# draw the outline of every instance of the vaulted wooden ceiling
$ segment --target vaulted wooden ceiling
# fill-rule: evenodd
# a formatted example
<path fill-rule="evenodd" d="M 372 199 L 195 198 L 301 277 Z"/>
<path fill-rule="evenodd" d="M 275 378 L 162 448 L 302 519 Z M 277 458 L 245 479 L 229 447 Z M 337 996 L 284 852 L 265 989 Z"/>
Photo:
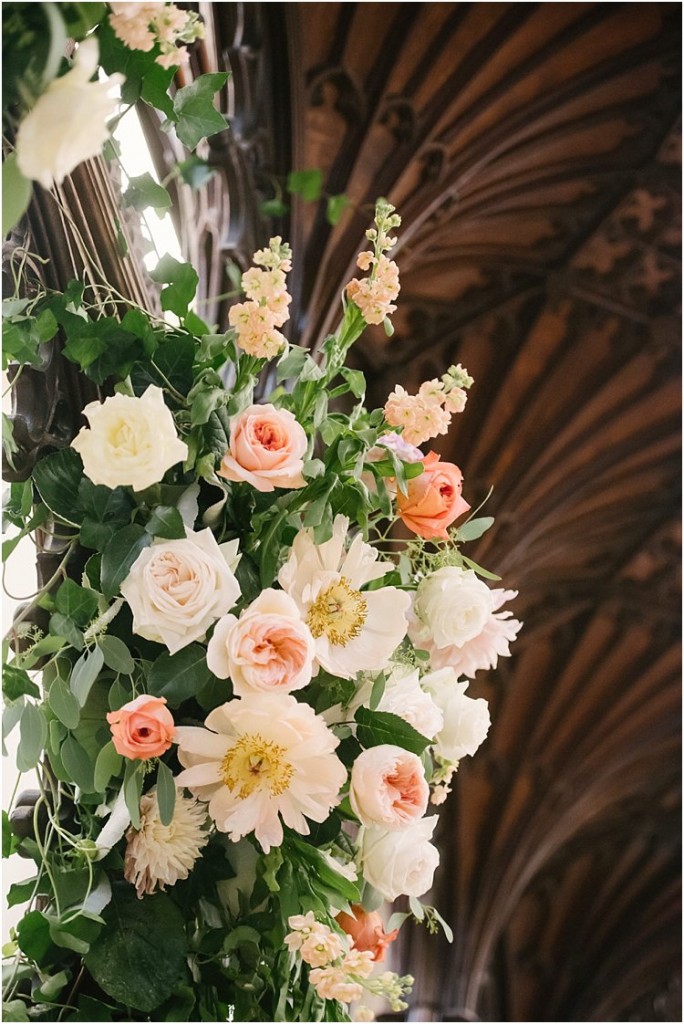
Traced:
<path fill-rule="evenodd" d="M 472 763 L 463 763 L 441 818 L 442 863 L 433 899 L 455 927 L 454 945 L 407 926 L 398 965 L 416 976 L 411 1020 L 680 1020 L 680 756 L 679 565 L 680 5 L 672 3 L 202 3 L 208 38 L 193 54 L 194 70 L 228 69 L 233 74 L 222 100 L 232 128 L 211 140 L 208 156 L 221 172 L 198 194 L 178 191 L 179 224 L 206 298 L 231 290 L 228 261 L 244 265 L 273 230 L 290 239 L 295 253 L 292 340 L 315 348 L 338 318 L 340 291 L 350 278 L 376 196 L 386 194 L 404 217 L 397 252 L 402 285 L 394 339 L 370 331 L 354 352 L 370 383 L 369 404 L 381 406 L 396 383 L 412 388 L 460 360 L 476 378 L 467 409 L 438 448 L 464 470 L 466 496 L 473 506 L 494 486 L 488 509 L 498 518 L 472 554 L 520 591 L 514 612 L 525 624 L 512 656 L 470 687 L 490 700 L 494 727 Z M 328 194 L 347 193 L 353 204 L 333 229 L 322 206 L 294 201 L 292 215 L 269 222 L 260 211 L 290 169 L 323 168 Z M 100 164 L 79 167 L 62 198 L 108 260 L 107 224 L 92 221 L 110 187 Z M 47 247 L 59 233 L 51 206 L 34 201 L 31 228 Z M 132 294 L 145 289 L 132 257 L 106 270 Z M 175 161 L 171 141 L 150 122 L 147 129 L 160 168 Z M 55 249 L 57 285 L 81 266 L 76 248 Z M 73 429 L 74 405 L 63 424 L 51 406 L 51 431 Z M 225 299 L 204 306 L 206 319 L 225 319 Z M 49 415 L 35 396 L 27 396 L 36 417 Z"/>
<path fill-rule="evenodd" d="M 221 270 L 227 258 L 244 262 L 264 225 L 253 197 L 268 199 L 289 169 L 323 168 L 328 194 L 347 193 L 353 204 L 335 228 L 326 223 L 324 205 L 294 202 L 293 215 L 271 225 L 291 241 L 296 256 L 293 340 L 316 347 L 339 316 L 339 294 L 351 276 L 375 197 L 386 194 L 404 217 L 397 252 L 402 285 L 394 339 L 375 332 L 357 346 L 355 358 L 369 379 L 371 404 L 382 405 L 397 381 L 412 388 L 460 360 L 476 378 L 467 409 L 439 448 L 464 470 L 468 500 L 474 504 L 493 486 L 489 508 L 498 521 L 473 554 L 520 591 L 514 613 L 526 623 L 512 658 L 470 688 L 490 699 L 494 723 L 486 746 L 460 770 L 454 794 L 442 810 L 442 863 L 434 899 L 455 926 L 453 947 L 416 929 L 406 932 L 400 964 L 417 978 L 409 1020 L 675 1020 L 679 1012 L 679 558 L 680 6 L 666 3 L 291 3 L 199 5 L 211 30 L 200 61 L 233 71 L 225 100 L 234 128 L 210 149 L 224 176 L 194 209 L 188 247 L 207 262 L 207 294 L 226 289 Z"/>

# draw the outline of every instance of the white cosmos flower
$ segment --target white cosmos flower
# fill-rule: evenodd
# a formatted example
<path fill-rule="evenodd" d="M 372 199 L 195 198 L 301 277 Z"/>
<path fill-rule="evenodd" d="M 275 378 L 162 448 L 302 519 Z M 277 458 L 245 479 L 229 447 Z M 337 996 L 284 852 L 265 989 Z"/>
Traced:
<path fill-rule="evenodd" d="M 406 615 L 410 604 L 410 595 L 394 587 L 361 592 L 364 585 L 383 576 L 394 567 L 390 563 L 378 560 L 378 552 L 357 535 L 346 551 L 345 544 L 349 522 L 345 516 L 335 517 L 332 538 L 323 544 L 315 544 L 312 530 L 302 530 L 295 537 L 290 558 L 281 569 L 278 578 L 280 584 L 296 602 L 315 640 L 316 663 L 332 674 L 345 678 L 354 678 L 359 671 L 382 671 L 408 630 Z"/>
<path fill-rule="evenodd" d="M 282 822 L 304 836 L 310 831 L 306 818 L 322 823 L 339 800 L 339 792 L 347 777 L 346 769 L 334 752 L 339 741 L 310 706 L 298 702 L 288 694 L 262 692 L 225 703 L 210 713 L 206 720 L 206 727 L 179 727 L 176 731 L 179 759 L 185 770 L 177 777 L 177 785 L 188 787 L 199 799 L 208 801 L 208 812 L 220 831 L 227 832 L 234 842 L 253 832 L 266 853 L 283 842 Z"/>

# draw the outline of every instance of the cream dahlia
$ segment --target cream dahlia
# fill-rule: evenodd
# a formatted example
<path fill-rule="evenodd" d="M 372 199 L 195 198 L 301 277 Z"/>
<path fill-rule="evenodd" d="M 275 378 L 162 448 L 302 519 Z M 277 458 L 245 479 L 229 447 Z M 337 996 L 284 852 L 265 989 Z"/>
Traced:
<path fill-rule="evenodd" d="M 345 516 L 335 517 L 332 539 L 322 544 L 315 544 L 312 530 L 303 530 L 295 537 L 290 558 L 281 569 L 278 578 L 280 584 L 296 602 L 315 641 L 317 665 L 342 678 L 353 678 L 360 671 L 381 671 L 407 632 L 406 614 L 410 604 L 410 595 L 392 586 L 370 591 L 361 591 L 364 585 L 383 576 L 393 568 L 392 564 L 378 560 L 378 552 L 356 535 L 346 551 L 345 544 L 349 522 Z"/>
<path fill-rule="evenodd" d="M 309 834 L 308 819 L 323 822 L 339 800 L 339 792 L 347 777 L 346 769 L 334 752 L 340 742 L 308 705 L 300 704 L 289 694 L 259 693 L 228 702 L 212 711 L 206 719 L 206 727 L 179 727 L 176 731 L 179 759 L 185 770 L 177 777 L 177 784 L 188 787 L 200 800 L 208 801 L 208 812 L 220 831 L 227 832 L 234 842 L 253 832 L 265 852 L 283 842 L 283 823 L 301 834 Z"/>
<path fill-rule="evenodd" d="M 156 790 L 151 790 L 140 799 L 140 830 L 128 829 L 124 864 L 124 877 L 136 887 L 138 898 L 173 885 L 179 880 L 187 878 L 209 837 L 205 827 L 207 820 L 206 809 L 195 800 L 177 793 L 173 817 L 169 825 L 163 825 L 160 818 Z"/>

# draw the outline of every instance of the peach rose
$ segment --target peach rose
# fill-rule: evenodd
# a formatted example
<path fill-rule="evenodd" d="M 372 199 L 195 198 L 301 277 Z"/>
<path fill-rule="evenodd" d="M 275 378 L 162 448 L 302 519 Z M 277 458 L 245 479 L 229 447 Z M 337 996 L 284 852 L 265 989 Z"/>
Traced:
<path fill-rule="evenodd" d="M 351 906 L 352 914 L 342 913 L 336 916 L 336 921 L 350 938 L 355 948 L 361 952 L 368 951 L 372 953 L 374 962 L 382 962 L 385 957 L 386 947 L 394 941 L 398 934 L 398 928 L 390 932 L 385 932 L 382 917 L 377 911 L 368 912 L 360 904 L 355 904 Z"/>
<path fill-rule="evenodd" d="M 207 663 L 210 670 L 221 679 L 232 678 L 234 695 L 239 696 L 261 691 L 289 692 L 306 686 L 312 678 L 315 645 L 312 635 L 300 616 L 297 605 L 287 593 L 273 589 L 267 589 L 260 594 L 238 619 L 232 615 L 225 616 L 217 624 L 207 650 Z"/>
<path fill-rule="evenodd" d="M 230 431 L 230 447 L 223 457 L 218 474 L 228 480 L 235 482 L 245 481 L 261 492 L 271 492 L 277 488 L 296 489 L 304 487 L 306 482 L 302 474 L 304 456 L 308 445 L 307 436 L 293 414 L 286 410 L 278 410 L 272 404 L 250 406 L 231 420 Z"/>
<path fill-rule="evenodd" d="M 426 812 L 429 795 L 429 788 L 425 778 L 423 764 L 418 756 L 398 746 L 387 744 L 382 744 L 363 751 L 354 762 L 351 772 L 349 797 L 353 810 L 365 826 L 378 825 L 390 830 L 398 830 L 412 824 Z"/>
<path fill-rule="evenodd" d="M 448 539 L 447 528 L 460 516 L 469 510 L 470 506 L 461 496 L 463 478 L 460 469 L 454 464 L 440 461 L 440 456 L 431 451 L 423 460 L 424 472 L 408 481 L 408 492 L 405 496 L 398 490 L 397 503 L 400 518 L 409 529 L 424 539 L 442 538 Z"/>
<path fill-rule="evenodd" d="M 166 707 L 166 699 L 145 695 L 141 695 L 114 712 L 109 712 L 106 717 L 111 729 L 114 746 L 118 754 L 131 759 L 145 760 L 162 755 L 172 745 L 175 725 L 172 715 Z"/>

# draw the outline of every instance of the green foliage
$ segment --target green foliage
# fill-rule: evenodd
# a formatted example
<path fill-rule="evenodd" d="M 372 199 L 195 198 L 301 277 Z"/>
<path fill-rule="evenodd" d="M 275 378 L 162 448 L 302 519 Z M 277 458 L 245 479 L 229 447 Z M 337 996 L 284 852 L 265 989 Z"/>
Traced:
<path fill-rule="evenodd" d="M 155 181 L 148 172 L 141 175 L 130 178 L 128 186 L 123 195 L 124 204 L 137 210 L 141 210 L 151 207 L 159 211 L 168 210 L 172 204 L 171 198 L 165 187 Z"/>
<path fill-rule="evenodd" d="M 318 199 L 322 193 L 323 179 L 323 172 L 316 168 L 299 171 L 293 171 L 288 174 L 287 181 L 287 190 L 292 194 L 296 194 L 306 201 L 314 201 Z"/>
<path fill-rule="evenodd" d="M 136 524 L 132 524 L 117 531 L 112 537 L 102 552 L 101 578 L 102 590 L 104 596 L 110 599 L 117 595 L 121 584 L 128 575 L 133 564 L 141 553 L 151 542 L 151 536 L 143 527 Z"/>
<path fill-rule="evenodd" d="M 355 715 L 355 719 L 358 725 L 357 730 L 357 736 L 363 747 L 367 748 L 383 744 L 390 744 L 400 746 L 407 750 L 419 755 L 429 746 L 431 740 L 421 734 L 403 719 L 396 715 L 387 712 L 373 711 L 364 707 L 359 707 Z"/>
<path fill-rule="evenodd" d="M 3 162 L 2 169 L 2 229 L 3 237 L 6 237 L 21 218 L 27 209 L 29 204 L 32 192 L 32 184 L 30 180 L 25 178 L 19 169 L 15 153 L 11 153 Z"/>
<path fill-rule="evenodd" d="M 225 72 L 202 75 L 189 85 L 178 90 L 174 98 L 173 106 L 176 123 L 176 132 L 179 138 L 188 149 L 194 149 L 201 140 L 225 129 L 227 125 L 225 117 L 214 108 L 214 94 L 224 86 L 228 77 Z"/>
<path fill-rule="evenodd" d="M 150 276 L 155 282 L 166 284 L 161 293 L 161 301 L 162 309 L 173 312 L 181 318 L 187 314 L 189 305 L 194 297 L 199 279 L 197 273 L 190 264 L 181 262 L 167 254 L 161 260 Z"/>
<path fill-rule="evenodd" d="M 186 700 L 196 697 L 205 686 L 214 678 L 206 663 L 206 650 L 200 645 L 195 643 L 187 646 L 174 655 L 163 653 L 152 665 L 147 680 L 148 691 L 153 695 L 166 698 L 170 707 L 177 708 Z"/>

